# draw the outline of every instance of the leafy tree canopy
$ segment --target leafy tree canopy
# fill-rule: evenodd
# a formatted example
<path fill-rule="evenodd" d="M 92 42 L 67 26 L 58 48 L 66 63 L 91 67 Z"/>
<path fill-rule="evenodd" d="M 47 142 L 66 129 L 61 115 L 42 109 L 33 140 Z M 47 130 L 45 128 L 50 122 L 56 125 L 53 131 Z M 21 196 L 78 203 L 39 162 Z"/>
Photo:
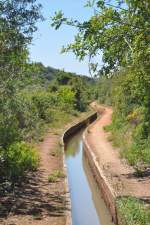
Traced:
<path fill-rule="evenodd" d="M 55 13 L 52 25 L 57 29 L 63 24 L 74 26 L 78 29 L 78 33 L 75 37 L 74 42 L 70 44 L 66 47 L 62 49 L 62 52 L 66 52 L 72 50 L 79 59 L 83 60 L 85 56 L 89 55 L 91 59 L 98 55 L 101 50 L 103 54 L 103 63 L 102 72 L 106 73 L 108 72 L 112 72 L 126 66 L 130 66 L 137 63 L 145 66 L 146 67 L 148 66 L 150 58 L 150 44 L 149 40 L 150 30 L 150 1 L 148 0 L 138 1 L 140 0 L 117 0 L 113 1 L 109 0 L 102 0 L 98 1 L 96 0 L 94 1 L 88 1 L 86 7 L 93 7 L 94 11 L 94 15 L 87 21 L 81 23 L 78 21 L 71 19 L 67 19 L 61 11 Z"/>
<path fill-rule="evenodd" d="M 28 59 L 28 51 L 27 46 L 31 41 L 33 32 L 36 31 L 36 22 L 40 19 L 42 19 L 40 12 L 41 5 L 37 4 L 35 0 L 2 0 L 0 3 L 0 30 L 1 28 L 0 37 L 0 47 L 1 51 L 0 60 L 0 92 L 10 94 L 14 91 L 15 87 L 14 86 L 16 82 L 16 86 L 17 85 L 22 76 L 25 71 L 27 71 L 27 67 L 26 63 Z"/>

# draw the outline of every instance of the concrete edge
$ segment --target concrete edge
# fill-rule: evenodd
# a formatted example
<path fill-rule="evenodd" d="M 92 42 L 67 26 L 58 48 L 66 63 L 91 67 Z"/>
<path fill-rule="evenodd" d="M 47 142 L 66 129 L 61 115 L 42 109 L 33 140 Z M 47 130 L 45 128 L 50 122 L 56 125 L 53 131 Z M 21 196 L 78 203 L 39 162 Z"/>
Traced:
<path fill-rule="evenodd" d="M 111 186 L 108 181 L 98 163 L 97 158 L 93 151 L 88 143 L 86 136 L 87 133 L 89 128 L 95 124 L 100 118 L 98 117 L 96 121 L 89 126 L 87 128 L 84 132 L 83 135 L 83 145 L 85 154 L 88 160 L 89 164 L 90 167 L 99 189 L 100 189 L 101 192 L 106 205 L 111 215 L 112 219 L 113 222 L 118 225 L 121 224 L 118 220 L 116 205 L 117 194 L 116 194 Z M 97 114 L 102 115 L 104 111 L 102 111 Z"/>
<path fill-rule="evenodd" d="M 69 187 L 68 178 L 67 170 L 67 166 L 65 162 L 65 157 L 64 146 L 63 149 L 63 168 L 65 176 L 64 182 L 65 184 L 65 203 L 67 211 L 66 212 L 66 221 L 65 225 L 72 225 L 72 221 L 71 208 L 71 199 Z"/>
<path fill-rule="evenodd" d="M 71 199 L 69 187 L 68 177 L 67 170 L 67 166 L 65 160 L 65 145 L 68 140 L 71 136 L 72 135 L 76 133 L 84 127 L 86 127 L 95 120 L 96 120 L 97 116 L 97 112 L 95 112 L 93 113 L 85 119 L 70 127 L 66 129 L 61 137 L 61 140 L 60 140 L 62 148 L 63 154 L 63 169 L 65 176 L 65 181 L 64 179 L 65 187 L 65 202 L 67 210 L 66 215 L 66 224 L 64 225 L 72 225 L 72 217 L 71 208 L 72 210 L 71 203 Z"/>

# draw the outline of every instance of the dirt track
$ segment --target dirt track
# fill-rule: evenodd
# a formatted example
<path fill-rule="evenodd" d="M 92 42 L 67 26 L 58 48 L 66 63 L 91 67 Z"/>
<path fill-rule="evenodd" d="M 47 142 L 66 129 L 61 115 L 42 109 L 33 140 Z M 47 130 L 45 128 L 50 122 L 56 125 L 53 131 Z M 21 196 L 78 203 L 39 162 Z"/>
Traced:
<path fill-rule="evenodd" d="M 110 124 L 111 122 L 112 114 L 113 112 L 111 107 L 100 106 L 95 104 L 91 105 L 98 110 L 103 111 L 102 115 L 100 117 L 90 128 L 90 132 L 88 132 L 87 137 L 88 143 L 93 150 L 97 158 L 97 160 L 101 168 L 103 169 L 104 173 L 116 194 L 117 196 L 128 195 L 136 196 L 136 197 L 150 201 L 150 181 L 149 176 L 141 177 L 143 178 L 138 178 L 134 175 L 134 171 L 133 168 L 126 163 L 125 160 L 120 159 L 119 154 L 119 149 L 117 149 L 113 147 L 111 142 L 108 141 L 108 139 L 109 133 L 105 132 L 104 128 L 105 126 Z"/>
<path fill-rule="evenodd" d="M 54 152 L 58 146 L 58 141 L 60 140 L 60 136 L 52 133 L 48 133 L 45 138 L 44 141 L 39 144 L 40 164 L 38 171 L 33 174 L 28 174 L 27 181 L 21 187 L 17 187 L 15 196 L 10 194 L 1 198 L 1 202 L 2 202 L 5 209 L 4 212 L 0 212 L 0 224 L 3 225 L 49 225 L 65 225 L 65 219 L 66 221 L 65 212 L 65 202 L 64 193 L 65 187 L 63 178 L 59 179 L 54 183 L 48 183 L 48 176 L 55 170 L 62 170 L 63 167 L 62 162 L 62 155 L 57 156 L 52 156 L 52 152 Z"/>

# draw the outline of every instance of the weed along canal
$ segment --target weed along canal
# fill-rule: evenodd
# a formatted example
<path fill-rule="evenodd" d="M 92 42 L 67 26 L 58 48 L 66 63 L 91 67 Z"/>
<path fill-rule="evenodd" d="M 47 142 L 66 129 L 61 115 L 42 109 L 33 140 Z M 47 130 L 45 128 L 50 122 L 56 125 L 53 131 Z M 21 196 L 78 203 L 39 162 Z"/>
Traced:
<path fill-rule="evenodd" d="M 115 225 L 111 222 L 111 218 L 108 210 L 100 194 L 100 192 L 92 175 L 88 163 L 84 154 L 82 138 L 83 130 L 82 130 L 71 138 L 67 143 L 65 152 L 66 156 L 66 161 L 68 173 L 68 178 L 70 191 L 71 195 L 72 213 L 72 219 L 73 225 Z"/>

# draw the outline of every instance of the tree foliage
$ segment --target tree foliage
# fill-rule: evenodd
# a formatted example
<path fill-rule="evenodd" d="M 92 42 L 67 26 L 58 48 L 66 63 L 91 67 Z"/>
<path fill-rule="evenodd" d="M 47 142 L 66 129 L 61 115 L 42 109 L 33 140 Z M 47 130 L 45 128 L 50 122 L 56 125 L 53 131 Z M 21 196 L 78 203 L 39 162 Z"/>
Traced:
<path fill-rule="evenodd" d="M 29 100 L 29 99 L 19 93 L 22 88 L 26 87 L 26 75 L 30 72 L 31 68 L 28 64 L 28 44 L 31 43 L 32 35 L 36 30 L 36 22 L 42 18 L 40 12 L 41 6 L 35 2 L 37 0 L 18 0 L 8 1 L 2 0 L 0 3 L 0 47 L 1 51 L 0 60 L 0 152 L 1 174 L 1 181 L 4 177 L 11 180 L 12 176 L 9 174 L 15 172 L 15 177 L 20 176 L 19 170 L 23 172 L 30 169 L 34 163 L 35 165 L 34 156 L 30 150 L 30 147 L 21 146 L 19 143 L 23 138 L 26 129 L 26 131 L 32 127 L 36 117 L 35 109 Z M 15 156 L 18 150 L 18 161 L 17 163 Z M 30 167 L 29 164 L 29 155 L 31 152 L 30 161 Z M 29 149 L 28 153 L 24 148 Z"/>
<path fill-rule="evenodd" d="M 150 35 L 150 0 L 145 0 L 141 1 L 135 0 L 117 0 L 113 1 L 109 0 L 96 0 L 92 1 L 88 1 L 86 5 L 88 7 L 92 7 L 94 12 L 93 16 L 86 21 L 82 22 L 66 18 L 62 12 L 56 13 L 52 20 L 52 25 L 57 29 L 64 24 L 74 26 L 77 28 L 78 32 L 75 37 L 74 42 L 63 48 L 63 52 L 72 51 L 81 61 L 87 56 L 89 56 L 91 60 L 99 55 L 99 53 L 102 53 L 102 60 L 103 64 L 101 68 L 97 71 L 98 75 L 104 74 L 108 78 L 101 78 L 97 86 L 96 94 L 101 102 L 111 103 L 114 108 L 113 123 L 111 127 L 116 144 L 121 145 L 124 151 L 123 155 L 133 164 L 138 164 L 143 163 L 149 164 L 149 160 L 150 150 L 149 146 L 150 128 L 150 75 L 150 43 L 149 39 Z M 94 67 L 92 63 L 91 65 L 95 72 L 97 64 Z"/>
<path fill-rule="evenodd" d="M 87 21 L 81 23 L 72 19 L 70 20 L 64 17 L 63 13 L 59 12 L 54 15 L 52 25 L 57 29 L 63 24 L 74 26 L 78 29 L 78 33 L 75 37 L 74 42 L 62 50 L 65 52 L 71 50 L 74 52 L 77 57 L 81 60 L 88 54 L 91 58 L 99 54 L 99 51 L 102 51 L 103 55 L 103 66 L 101 70 L 106 73 L 114 71 L 119 69 L 125 66 L 131 66 L 131 64 L 138 64 L 142 65 L 147 66 L 149 65 L 150 53 L 149 38 L 150 28 L 149 24 L 150 22 L 150 2 L 147 0 L 142 1 L 134 0 L 130 0 L 128 1 L 124 0 L 114 1 L 103 0 L 99 1 L 89 1 L 87 6 L 93 7 L 95 12 L 93 16 Z"/>
<path fill-rule="evenodd" d="M 31 144 L 32 141 L 38 141 L 45 130 L 47 126 L 51 127 L 58 121 L 65 123 L 65 117 L 69 117 L 69 114 L 73 115 L 74 111 L 78 110 L 76 106 L 76 92 L 69 83 L 75 75 L 49 67 L 45 67 L 40 63 L 30 63 L 29 58 L 28 47 L 32 40 L 33 33 L 37 30 L 36 22 L 43 19 L 40 12 L 41 7 L 36 0 L 16 0 L 8 1 L 2 0 L 0 3 L 0 47 L 1 51 L 0 60 L 0 182 L 9 181 L 14 183 L 29 171 L 36 168 L 38 164 L 38 158 L 36 154 L 36 151 Z"/>

